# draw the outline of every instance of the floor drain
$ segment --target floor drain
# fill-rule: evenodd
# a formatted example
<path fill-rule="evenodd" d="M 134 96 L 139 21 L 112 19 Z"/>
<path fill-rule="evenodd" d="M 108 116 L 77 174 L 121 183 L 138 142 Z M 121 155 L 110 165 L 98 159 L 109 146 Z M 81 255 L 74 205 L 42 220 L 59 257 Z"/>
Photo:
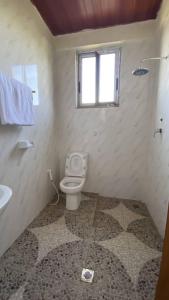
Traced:
<path fill-rule="evenodd" d="M 83 269 L 82 272 L 81 276 L 81 280 L 85 282 L 92 283 L 94 275 L 94 271 L 92 270 L 87 269 Z"/>

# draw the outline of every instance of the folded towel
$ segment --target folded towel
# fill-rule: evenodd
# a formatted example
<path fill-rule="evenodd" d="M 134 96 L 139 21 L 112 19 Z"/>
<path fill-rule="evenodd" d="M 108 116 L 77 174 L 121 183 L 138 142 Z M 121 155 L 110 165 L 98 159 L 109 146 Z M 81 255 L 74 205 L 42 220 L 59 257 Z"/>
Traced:
<path fill-rule="evenodd" d="M 0 116 L 1 124 L 6 125 L 4 124 L 17 125 L 33 125 L 34 123 L 33 104 L 33 98 L 31 89 L 25 85 L 14 79 L 8 77 L 1 73 L 0 74 Z"/>

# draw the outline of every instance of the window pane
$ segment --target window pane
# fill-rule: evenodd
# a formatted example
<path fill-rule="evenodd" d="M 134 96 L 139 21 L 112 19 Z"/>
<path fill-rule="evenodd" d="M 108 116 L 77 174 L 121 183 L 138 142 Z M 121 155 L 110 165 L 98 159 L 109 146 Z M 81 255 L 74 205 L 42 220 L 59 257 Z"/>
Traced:
<path fill-rule="evenodd" d="M 96 95 L 96 57 L 86 57 L 82 58 L 82 98 L 82 104 L 93 104 L 95 103 Z"/>
<path fill-rule="evenodd" d="M 115 54 L 113 53 L 109 53 L 111 54 L 104 54 L 100 55 L 100 73 L 99 84 L 100 82 L 99 91 L 99 102 L 102 103 L 108 102 L 112 102 L 116 99 L 114 99 L 115 81 Z"/>

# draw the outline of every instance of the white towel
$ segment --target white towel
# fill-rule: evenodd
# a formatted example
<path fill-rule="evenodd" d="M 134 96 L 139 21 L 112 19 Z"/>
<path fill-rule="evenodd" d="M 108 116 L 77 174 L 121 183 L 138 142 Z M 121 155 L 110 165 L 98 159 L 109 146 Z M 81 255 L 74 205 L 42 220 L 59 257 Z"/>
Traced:
<path fill-rule="evenodd" d="M 31 89 L 25 85 L 14 79 L 10 78 L 9 78 L 1 73 L 0 74 L 0 116 L 1 124 L 6 125 L 4 124 L 17 125 L 34 125 L 33 103 L 33 98 Z"/>

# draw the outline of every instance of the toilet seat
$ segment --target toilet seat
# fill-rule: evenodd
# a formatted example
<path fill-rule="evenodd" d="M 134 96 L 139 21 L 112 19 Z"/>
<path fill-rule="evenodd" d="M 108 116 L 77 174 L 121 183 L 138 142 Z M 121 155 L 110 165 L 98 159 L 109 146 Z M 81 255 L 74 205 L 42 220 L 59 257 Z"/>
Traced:
<path fill-rule="evenodd" d="M 61 180 L 60 185 L 61 190 L 67 194 L 72 194 L 79 193 L 82 189 L 85 182 L 85 178 L 77 177 L 65 177 Z"/>
<path fill-rule="evenodd" d="M 69 153 L 66 158 L 65 173 L 66 177 L 86 177 L 87 167 L 87 161 L 88 155 L 87 153 L 83 153 L 75 152 L 73 153 Z"/>

